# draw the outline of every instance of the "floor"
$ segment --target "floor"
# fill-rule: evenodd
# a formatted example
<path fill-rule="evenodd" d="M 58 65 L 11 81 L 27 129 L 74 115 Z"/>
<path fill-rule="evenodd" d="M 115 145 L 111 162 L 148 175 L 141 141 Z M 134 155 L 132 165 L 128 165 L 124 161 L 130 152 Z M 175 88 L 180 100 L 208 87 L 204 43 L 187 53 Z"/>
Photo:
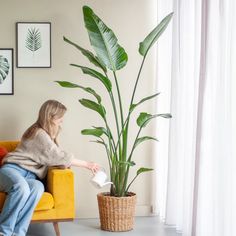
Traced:
<path fill-rule="evenodd" d="M 181 236 L 181 234 L 177 234 L 174 229 L 166 226 L 161 223 L 157 217 L 136 217 L 134 229 L 132 231 L 124 232 L 120 232 L 118 236 L 142 236 L 146 235 L 151 236 Z M 118 233 L 104 231 L 100 230 L 100 226 L 99 219 L 82 219 L 80 220 L 76 220 L 73 222 L 60 223 L 59 225 L 61 233 L 61 236 L 75 236 L 79 235 L 84 236 L 114 236 Z M 27 236 L 56 236 L 53 229 L 53 225 L 51 223 L 47 223 L 43 224 L 35 223 L 36 224 L 31 224 L 28 231 Z"/>

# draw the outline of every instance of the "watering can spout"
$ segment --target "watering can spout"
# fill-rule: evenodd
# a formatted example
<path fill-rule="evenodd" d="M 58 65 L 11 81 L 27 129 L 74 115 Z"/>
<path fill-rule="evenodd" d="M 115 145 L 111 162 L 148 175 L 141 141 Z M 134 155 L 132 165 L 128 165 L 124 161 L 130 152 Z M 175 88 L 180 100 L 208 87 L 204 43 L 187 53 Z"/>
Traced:
<path fill-rule="evenodd" d="M 106 182 L 102 184 L 101 187 L 103 187 L 110 184 L 113 184 L 113 182 Z"/>
<path fill-rule="evenodd" d="M 92 181 L 91 181 L 94 186 L 98 188 L 101 188 L 106 186 L 110 184 L 114 184 L 111 182 L 100 183 Z"/>

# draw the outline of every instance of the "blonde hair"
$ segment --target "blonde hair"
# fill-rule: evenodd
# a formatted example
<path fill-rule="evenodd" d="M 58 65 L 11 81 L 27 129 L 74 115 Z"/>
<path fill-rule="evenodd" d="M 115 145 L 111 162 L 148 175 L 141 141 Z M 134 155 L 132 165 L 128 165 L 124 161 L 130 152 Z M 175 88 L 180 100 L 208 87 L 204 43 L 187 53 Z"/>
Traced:
<path fill-rule="evenodd" d="M 22 139 L 29 139 L 34 137 L 38 130 L 39 129 L 41 128 L 46 131 L 55 143 L 57 144 L 57 140 L 56 139 L 59 133 L 61 127 L 57 128 L 53 122 L 54 119 L 59 119 L 64 116 L 65 113 L 67 109 L 64 105 L 59 102 L 55 100 L 47 100 L 41 107 L 39 111 L 38 118 L 36 122 L 26 130 L 22 137 Z"/>

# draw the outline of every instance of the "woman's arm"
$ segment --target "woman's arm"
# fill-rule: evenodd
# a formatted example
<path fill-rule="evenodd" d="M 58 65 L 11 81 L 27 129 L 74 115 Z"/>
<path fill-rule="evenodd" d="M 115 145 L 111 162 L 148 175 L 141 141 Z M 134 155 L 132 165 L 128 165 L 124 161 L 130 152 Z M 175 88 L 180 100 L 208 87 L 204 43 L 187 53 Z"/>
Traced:
<path fill-rule="evenodd" d="M 39 163 L 42 164 L 50 166 L 62 166 L 69 167 L 67 166 L 83 167 L 88 169 L 92 171 L 94 175 L 100 168 L 98 164 L 81 160 L 74 158 L 74 155 L 71 154 L 66 152 L 59 147 L 54 143 L 50 137 L 44 130 L 39 130 L 41 131 L 38 131 L 36 143 L 40 147 L 38 148 L 40 153 L 43 152 L 43 155 L 36 155 L 39 159 Z"/>
<path fill-rule="evenodd" d="M 92 171 L 93 175 L 94 174 L 100 169 L 100 167 L 97 163 L 84 161 L 85 160 L 81 160 L 74 158 L 72 158 L 71 163 L 72 166 L 79 167 L 83 167 L 88 169 Z"/>

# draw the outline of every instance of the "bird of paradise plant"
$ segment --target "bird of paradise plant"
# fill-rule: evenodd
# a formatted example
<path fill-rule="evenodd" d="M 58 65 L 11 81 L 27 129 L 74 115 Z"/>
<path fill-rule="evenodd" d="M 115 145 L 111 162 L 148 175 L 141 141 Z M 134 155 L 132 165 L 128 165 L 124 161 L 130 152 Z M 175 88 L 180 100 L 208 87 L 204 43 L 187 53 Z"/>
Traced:
<path fill-rule="evenodd" d="M 78 49 L 93 65 L 100 69 L 100 71 L 80 65 L 74 64 L 70 65 L 81 69 L 83 73 L 99 80 L 104 86 L 109 96 L 112 106 L 114 116 L 113 120 L 109 121 L 106 112 L 105 106 L 103 105 L 101 96 L 92 88 L 83 86 L 66 81 L 56 81 L 60 86 L 68 88 L 79 88 L 92 95 L 96 100 L 92 100 L 83 98 L 79 101 L 83 106 L 96 112 L 100 115 L 104 123 L 104 126 L 85 129 L 81 131 L 83 135 L 91 135 L 97 138 L 95 142 L 104 145 L 109 164 L 111 181 L 115 184 L 111 185 L 110 195 L 119 197 L 126 196 L 132 183 L 142 173 L 153 170 L 152 168 L 146 168 L 142 167 L 138 169 L 134 178 L 128 184 L 129 178 L 129 174 L 130 168 L 136 166 L 132 158 L 135 148 L 141 143 L 148 140 L 157 140 L 155 137 L 145 136 L 140 137 L 141 132 L 151 120 L 158 117 L 171 118 L 170 113 L 162 114 L 150 114 L 146 112 L 141 112 L 136 121 L 139 128 L 134 142 L 131 146 L 131 150 L 128 150 L 129 130 L 130 120 L 134 110 L 141 104 L 149 100 L 157 97 L 159 93 L 143 98 L 138 102 L 134 102 L 135 97 L 142 69 L 146 58 L 150 49 L 164 31 L 172 18 L 172 13 L 166 16 L 147 36 L 139 45 L 139 53 L 143 58 L 137 75 L 128 109 L 128 113 L 126 116 L 124 113 L 123 105 L 119 82 L 116 72 L 124 67 L 127 63 L 128 57 L 123 47 L 120 46 L 116 37 L 112 30 L 96 15 L 90 7 L 84 5 L 83 9 L 84 23 L 89 35 L 90 43 L 95 51 L 96 55 L 65 37 L 64 41 Z M 116 130 L 111 130 L 111 122 L 115 122 Z M 107 70 L 111 71 L 110 75 Z M 116 93 L 117 99 L 114 98 Z"/>

